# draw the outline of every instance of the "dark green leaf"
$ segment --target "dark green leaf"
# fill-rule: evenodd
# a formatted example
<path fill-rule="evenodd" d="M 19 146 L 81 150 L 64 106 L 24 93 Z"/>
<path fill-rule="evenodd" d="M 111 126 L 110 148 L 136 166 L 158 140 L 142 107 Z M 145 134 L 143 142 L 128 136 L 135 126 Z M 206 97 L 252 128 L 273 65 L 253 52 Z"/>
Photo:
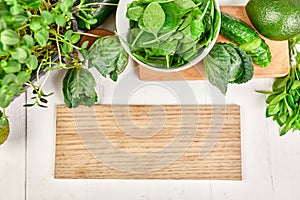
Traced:
<path fill-rule="evenodd" d="M 226 94 L 227 90 L 227 86 L 229 82 L 229 71 L 230 59 L 230 55 L 220 43 L 217 43 L 212 49 L 209 54 L 205 57 L 203 61 L 205 70 L 210 83 L 220 89 L 220 91 L 224 94 Z"/>

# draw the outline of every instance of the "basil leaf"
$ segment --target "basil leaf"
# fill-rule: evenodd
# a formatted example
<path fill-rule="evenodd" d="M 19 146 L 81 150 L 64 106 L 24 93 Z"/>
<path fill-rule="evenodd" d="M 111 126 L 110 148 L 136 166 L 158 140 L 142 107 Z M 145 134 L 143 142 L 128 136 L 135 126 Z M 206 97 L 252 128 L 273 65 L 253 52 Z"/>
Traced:
<path fill-rule="evenodd" d="M 91 47 L 89 50 L 87 57 L 89 68 L 94 67 L 100 72 L 102 76 L 106 77 L 108 75 L 112 75 L 113 73 L 113 80 L 117 81 L 116 74 L 120 74 L 124 70 L 127 65 L 128 61 L 128 55 L 125 50 L 124 50 L 117 37 L 115 36 L 104 36 L 95 41 L 95 42 Z"/>
<path fill-rule="evenodd" d="M 64 101 L 67 107 L 72 108 L 74 108 L 80 105 L 90 106 L 94 105 L 97 101 L 98 97 L 97 98 L 97 94 L 95 91 L 96 83 L 94 78 L 90 72 L 86 69 L 82 68 L 78 69 L 72 68 L 74 69 L 69 69 L 63 80 L 63 89 Z"/>

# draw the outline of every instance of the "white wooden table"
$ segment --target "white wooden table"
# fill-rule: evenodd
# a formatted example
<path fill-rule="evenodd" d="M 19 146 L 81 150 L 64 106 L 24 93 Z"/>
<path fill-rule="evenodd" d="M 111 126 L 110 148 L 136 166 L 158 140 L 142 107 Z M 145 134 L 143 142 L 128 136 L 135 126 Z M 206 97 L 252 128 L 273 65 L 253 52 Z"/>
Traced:
<path fill-rule="evenodd" d="M 255 90 L 270 89 L 273 79 L 255 79 L 241 86 L 231 85 L 224 103 L 221 96 L 217 90 L 209 86 L 208 81 L 174 82 L 167 83 L 176 86 L 184 85 L 191 88 L 198 104 L 237 104 L 241 106 L 242 159 L 243 173 L 243 181 L 186 181 L 170 180 L 166 181 L 146 180 L 58 180 L 54 179 L 55 127 L 55 105 L 63 103 L 61 88 L 61 81 L 64 74 L 56 72 L 51 74 L 50 78 L 45 88 L 46 92 L 55 92 L 49 99 L 48 109 L 32 108 L 26 110 L 22 106 L 31 96 L 30 92 L 21 96 L 13 103 L 8 111 L 10 117 L 11 129 L 10 137 L 6 144 L 0 147 L 0 200 L 80 200 L 84 199 L 91 200 L 101 199 L 110 200 L 124 199 L 137 200 L 151 199 L 172 200 L 186 199 L 223 200 L 239 200 L 268 199 L 280 200 L 284 199 L 293 200 L 300 199 L 299 183 L 300 179 L 300 137 L 299 132 L 280 137 L 278 126 L 270 119 L 265 119 L 265 96 L 258 94 Z M 166 89 L 164 81 L 152 83 L 139 81 L 134 69 L 131 64 L 121 77 L 119 83 L 115 83 L 109 80 L 99 77 L 98 82 L 103 86 L 98 88 L 103 98 L 101 103 L 144 104 L 189 104 L 189 99 L 178 100 L 171 91 Z M 120 88 L 135 84 L 136 90 L 127 98 L 114 96 Z M 244 5 L 248 0 L 239 1 L 221 0 L 220 5 Z M 211 99 L 212 95 L 221 97 L 218 99 Z"/>

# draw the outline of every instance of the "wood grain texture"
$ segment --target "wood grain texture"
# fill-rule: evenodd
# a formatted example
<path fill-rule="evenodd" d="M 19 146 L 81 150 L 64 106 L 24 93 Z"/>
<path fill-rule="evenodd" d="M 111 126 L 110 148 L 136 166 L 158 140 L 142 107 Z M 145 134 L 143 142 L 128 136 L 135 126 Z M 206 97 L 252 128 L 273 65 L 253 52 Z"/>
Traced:
<path fill-rule="evenodd" d="M 289 71 L 289 58 L 288 41 L 272 41 L 262 36 L 261 36 L 266 42 L 270 46 L 272 57 L 272 61 L 269 67 L 265 68 L 262 68 L 254 64 L 254 78 L 264 78 L 281 77 L 286 75 Z M 147 81 L 172 80 L 199 80 L 206 79 L 206 77 L 202 62 L 200 62 L 195 66 L 191 68 L 178 72 L 170 73 L 163 72 L 159 72 L 152 70 L 139 66 L 139 79 Z M 244 21 L 248 24 L 253 27 L 248 17 L 244 6 L 225 6 L 221 7 L 221 11 L 228 13 Z M 230 42 L 226 39 L 220 35 L 217 42 Z"/>
<path fill-rule="evenodd" d="M 91 108 L 81 107 L 74 109 L 69 109 L 64 106 L 57 106 L 56 119 L 56 143 L 55 178 L 62 179 L 177 179 L 242 180 L 241 167 L 240 115 L 240 106 L 175 106 L 170 105 L 158 106 L 146 106 L 98 105 Z"/>

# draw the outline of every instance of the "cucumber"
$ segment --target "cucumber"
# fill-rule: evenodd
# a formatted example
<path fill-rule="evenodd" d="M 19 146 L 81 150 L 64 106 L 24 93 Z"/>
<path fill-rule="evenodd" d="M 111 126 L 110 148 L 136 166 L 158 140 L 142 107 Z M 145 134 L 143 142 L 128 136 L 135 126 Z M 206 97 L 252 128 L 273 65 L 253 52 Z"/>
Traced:
<path fill-rule="evenodd" d="M 221 25 L 220 34 L 221 34 L 228 39 L 235 43 L 239 45 L 245 43 L 246 43 L 258 37 L 258 33 L 244 22 L 228 14 L 222 12 L 221 15 Z"/>
<path fill-rule="evenodd" d="M 86 13 L 81 12 L 80 11 L 76 17 L 77 24 L 79 29 L 83 30 L 87 30 L 86 23 L 80 18 L 83 17 L 85 18 L 85 13 L 88 14 L 88 15 L 90 14 L 95 18 L 93 19 L 97 19 L 97 23 L 91 25 L 91 28 L 94 28 L 100 25 L 109 17 L 116 12 L 117 6 L 105 5 L 101 5 L 100 7 L 96 8 L 96 10 L 92 12 L 90 11 L 86 11 L 84 12 Z M 83 4 L 96 3 L 111 3 L 115 4 L 119 3 L 119 0 L 85 0 L 85 3 Z M 76 4 L 78 2 L 75 2 L 75 6 Z"/>
<path fill-rule="evenodd" d="M 268 67 L 271 62 L 272 57 L 269 47 L 264 40 L 260 38 L 258 33 L 256 31 L 243 21 L 232 16 L 226 13 L 221 12 L 221 26 L 220 33 L 225 37 L 235 43 L 248 54 L 252 57 L 253 62 L 259 66 L 264 67 Z"/>

